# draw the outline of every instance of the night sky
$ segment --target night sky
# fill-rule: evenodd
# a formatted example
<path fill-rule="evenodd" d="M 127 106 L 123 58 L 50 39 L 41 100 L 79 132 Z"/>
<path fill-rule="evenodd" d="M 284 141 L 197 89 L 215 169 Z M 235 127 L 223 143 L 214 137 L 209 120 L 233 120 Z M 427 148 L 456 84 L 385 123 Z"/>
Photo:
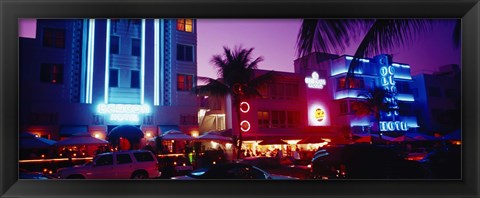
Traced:
<path fill-rule="evenodd" d="M 253 52 L 254 57 L 263 56 L 265 60 L 258 65 L 260 69 L 284 71 L 293 72 L 293 62 L 296 58 L 296 42 L 297 36 L 302 20 L 298 19 L 199 19 L 197 22 L 197 32 L 198 46 L 197 50 L 198 72 L 198 76 L 216 77 L 216 72 L 210 62 L 213 55 L 222 53 L 224 45 L 231 48 L 241 45 L 245 48 L 256 48 Z M 454 25 L 453 20 L 443 20 L 431 30 L 411 44 L 412 45 L 405 49 L 399 48 L 393 52 L 393 61 L 403 63 L 410 64 L 413 75 L 424 71 L 427 73 L 437 70 L 438 66 L 449 64 L 461 64 L 461 52 L 460 48 L 455 48 L 452 41 L 452 34 Z M 35 20 L 20 20 L 20 26 L 19 35 L 25 37 L 34 37 L 35 33 Z M 353 55 L 358 44 L 354 44 L 343 53 Z"/>

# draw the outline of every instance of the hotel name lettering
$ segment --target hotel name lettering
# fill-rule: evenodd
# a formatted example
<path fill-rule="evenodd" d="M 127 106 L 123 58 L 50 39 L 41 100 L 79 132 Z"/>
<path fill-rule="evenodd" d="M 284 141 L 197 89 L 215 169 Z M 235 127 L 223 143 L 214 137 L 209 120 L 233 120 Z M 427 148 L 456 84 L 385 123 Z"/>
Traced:
<path fill-rule="evenodd" d="M 383 101 L 388 105 L 388 111 L 384 113 L 387 117 L 393 119 L 390 121 L 385 121 L 383 120 L 379 121 L 379 125 L 380 131 L 408 131 L 408 126 L 406 122 L 402 121 L 395 121 L 395 116 L 399 116 L 399 107 L 397 101 L 397 89 L 395 83 L 394 77 L 395 71 L 395 67 L 390 64 L 387 57 L 385 57 L 380 59 L 379 64 L 384 66 L 380 66 L 381 84 L 382 86 L 387 93 Z"/>

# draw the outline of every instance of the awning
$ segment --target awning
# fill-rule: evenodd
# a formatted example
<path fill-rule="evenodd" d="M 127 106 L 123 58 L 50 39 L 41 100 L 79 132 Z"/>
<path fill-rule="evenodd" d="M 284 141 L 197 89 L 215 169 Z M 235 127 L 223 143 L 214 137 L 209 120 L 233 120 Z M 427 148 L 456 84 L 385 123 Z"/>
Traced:
<path fill-rule="evenodd" d="M 78 145 L 97 145 L 108 144 L 108 141 L 103 140 L 93 137 L 89 134 L 81 133 L 77 134 L 76 134 L 66 139 L 60 141 L 55 144 L 58 146 Z"/>
<path fill-rule="evenodd" d="M 107 136 L 108 136 L 109 140 L 111 139 L 115 141 L 115 140 L 120 138 L 121 137 L 126 138 L 130 140 L 137 141 L 144 137 L 144 133 L 137 127 L 129 125 L 122 125 L 114 128 L 109 132 Z"/>
<path fill-rule="evenodd" d="M 177 126 L 179 125 L 160 125 L 158 126 L 159 128 L 159 134 L 163 134 L 166 133 L 166 132 L 171 130 L 180 131 L 179 127 Z"/>
<path fill-rule="evenodd" d="M 72 125 L 70 126 L 62 126 L 60 130 L 60 137 L 69 137 L 75 134 L 82 133 L 88 133 L 88 129 L 87 126 L 83 125 Z"/>
<path fill-rule="evenodd" d="M 209 141 L 207 140 L 218 141 L 228 141 L 228 142 L 232 141 L 232 138 L 223 136 L 218 132 L 213 132 L 213 131 L 211 132 L 206 132 L 206 133 L 202 135 L 197 138 L 199 140 L 204 140 Z"/>
<path fill-rule="evenodd" d="M 191 141 L 196 139 L 180 131 L 176 130 L 169 130 L 160 136 L 158 136 L 162 138 L 162 140 L 178 140 Z"/>
<path fill-rule="evenodd" d="M 263 140 L 263 141 L 258 144 L 260 145 L 281 145 L 288 144 L 288 143 L 282 140 L 278 139 L 271 139 L 267 140 Z"/>

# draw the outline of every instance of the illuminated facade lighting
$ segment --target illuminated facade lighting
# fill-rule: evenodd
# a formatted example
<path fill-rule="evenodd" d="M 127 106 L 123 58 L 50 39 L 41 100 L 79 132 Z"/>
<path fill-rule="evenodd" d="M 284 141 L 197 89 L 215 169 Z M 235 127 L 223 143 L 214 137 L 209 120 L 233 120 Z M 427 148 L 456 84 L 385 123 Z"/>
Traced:
<path fill-rule="evenodd" d="M 159 42 L 160 28 L 159 19 L 154 19 L 154 106 L 159 106 L 160 104 L 160 54 L 159 56 L 160 50 Z"/>
<path fill-rule="evenodd" d="M 140 73 L 141 77 L 140 84 L 141 104 L 144 104 L 145 96 L 145 19 L 142 19 L 141 22 L 141 55 L 140 64 L 141 69 Z"/>
<path fill-rule="evenodd" d="M 95 19 L 89 19 L 89 28 L 88 37 L 87 52 L 87 56 L 86 87 L 86 95 L 85 103 L 90 104 L 92 103 L 93 82 L 94 63 L 95 35 Z"/>
<path fill-rule="evenodd" d="M 110 66 L 110 32 L 111 20 L 109 19 L 107 19 L 106 30 L 106 45 L 105 50 L 106 48 L 105 59 L 105 81 L 104 90 L 105 88 L 104 95 L 104 103 L 106 104 L 108 103 L 109 89 L 109 71 L 108 73 Z"/>

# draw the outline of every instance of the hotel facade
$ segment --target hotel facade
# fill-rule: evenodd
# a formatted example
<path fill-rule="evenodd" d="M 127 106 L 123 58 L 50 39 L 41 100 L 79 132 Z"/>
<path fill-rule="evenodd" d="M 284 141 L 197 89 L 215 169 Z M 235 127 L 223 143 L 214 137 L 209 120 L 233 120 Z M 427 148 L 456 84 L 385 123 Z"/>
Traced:
<path fill-rule="evenodd" d="M 245 101 L 249 105 L 242 108 L 241 121 L 249 122 L 248 131 L 242 132 L 245 142 L 245 149 L 257 150 L 258 143 L 264 140 L 280 139 L 290 144 L 294 144 L 306 139 L 320 139 L 335 144 L 349 143 L 353 135 L 378 134 L 387 135 L 393 133 L 419 132 L 419 127 L 414 110 L 415 99 L 409 88 L 413 82 L 409 64 L 391 62 L 392 58 L 387 55 L 381 55 L 370 58 L 362 58 L 354 76 L 347 85 L 345 79 L 353 57 L 321 53 L 314 53 L 294 61 L 295 72 L 276 72 L 281 76 L 278 80 L 269 83 L 260 90 L 262 97 Z M 209 99 L 217 102 L 203 102 L 200 111 L 204 111 L 204 115 L 200 115 L 200 128 L 205 131 L 216 130 L 233 129 L 233 134 L 239 134 L 239 130 L 232 126 L 241 124 L 236 122 L 236 114 L 229 106 L 228 101 L 212 110 L 210 105 L 219 103 L 219 98 Z M 354 107 L 356 102 L 364 102 L 368 100 L 366 96 L 376 89 L 388 90 L 392 94 L 382 100 L 388 101 L 389 111 L 381 111 L 378 119 L 373 115 L 359 115 Z M 268 71 L 256 70 L 258 75 Z M 217 124 L 224 120 L 226 124 Z"/>
<path fill-rule="evenodd" d="M 87 132 L 96 137 L 105 139 L 109 132 L 117 126 L 126 124 L 136 126 L 142 131 L 145 138 L 154 137 L 170 129 L 178 129 L 188 133 L 198 133 L 198 106 L 196 96 L 190 92 L 196 85 L 197 64 L 196 57 L 197 42 L 196 31 L 196 21 L 192 19 L 87 19 L 49 20 L 38 19 L 36 27 L 36 38 L 20 38 L 20 107 L 20 131 L 27 131 L 46 138 L 58 140 L 79 132 Z"/>

